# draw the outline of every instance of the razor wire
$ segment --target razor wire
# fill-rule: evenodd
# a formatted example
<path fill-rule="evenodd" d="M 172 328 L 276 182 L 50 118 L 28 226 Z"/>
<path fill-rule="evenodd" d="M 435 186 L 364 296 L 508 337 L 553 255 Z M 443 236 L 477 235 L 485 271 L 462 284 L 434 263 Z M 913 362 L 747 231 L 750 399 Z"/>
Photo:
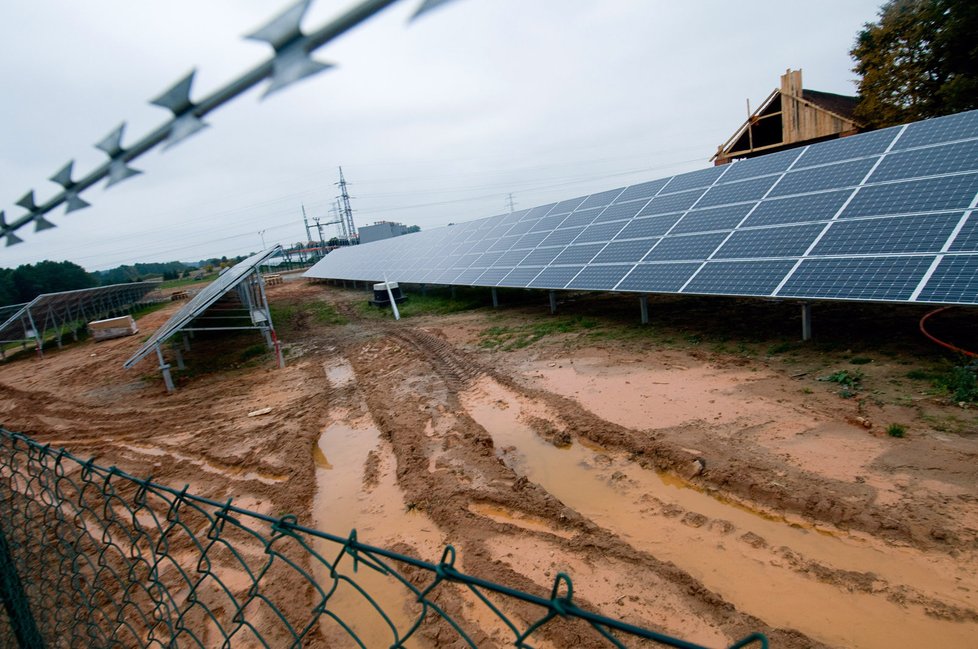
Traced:
<path fill-rule="evenodd" d="M 62 191 L 39 205 L 32 188 L 14 204 L 27 210 L 26 214 L 8 223 L 4 212 L 0 209 L 0 237 L 5 237 L 8 247 L 24 241 L 14 232 L 33 222 L 37 233 L 57 226 L 44 216 L 64 203 L 66 214 L 91 206 L 79 194 L 107 177 L 106 188 L 143 172 L 127 165 L 162 143 L 164 151 L 208 126 L 203 117 L 267 79 L 271 80 L 261 98 L 335 66 L 312 59 L 314 51 L 398 1 L 394 0 L 364 0 L 326 25 L 308 33 L 302 31 L 301 22 L 313 0 L 299 0 L 263 26 L 246 35 L 246 39 L 268 43 L 274 50 L 272 58 L 254 67 L 197 102 L 191 100 L 191 90 L 196 70 L 190 72 L 149 103 L 172 112 L 171 118 L 127 148 L 122 147 L 126 123 L 122 123 L 96 144 L 96 148 L 108 155 L 109 160 L 78 180 L 73 180 L 74 160 L 70 160 L 49 179 L 62 187 Z M 453 0 L 423 0 L 411 17 L 412 21 L 422 15 Z"/>
<path fill-rule="evenodd" d="M 548 596 L 535 595 L 467 574 L 456 568 L 456 549 L 446 546 L 437 564 L 359 541 L 355 530 L 346 538 L 303 526 L 291 514 L 275 517 L 190 493 L 188 485 L 179 490 L 38 443 L 24 435 L 0 428 L 0 599 L 0 647 L 174 647 L 461 646 L 563 646 L 665 646 L 683 649 L 705 649 L 699 645 L 586 610 L 574 603 L 572 578 L 560 572 Z M 768 647 L 765 635 L 753 633 L 729 647 Z"/>

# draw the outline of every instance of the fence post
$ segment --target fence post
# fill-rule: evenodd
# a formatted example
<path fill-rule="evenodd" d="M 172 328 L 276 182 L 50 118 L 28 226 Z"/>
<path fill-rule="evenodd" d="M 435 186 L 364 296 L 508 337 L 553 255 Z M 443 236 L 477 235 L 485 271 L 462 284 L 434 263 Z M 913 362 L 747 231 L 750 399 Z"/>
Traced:
<path fill-rule="evenodd" d="M 43 649 L 43 643 L 31 613 L 25 593 L 11 556 L 6 538 L 0 529 L 0 596 L 10 621 L 14 634 L 21 649 Z"/>

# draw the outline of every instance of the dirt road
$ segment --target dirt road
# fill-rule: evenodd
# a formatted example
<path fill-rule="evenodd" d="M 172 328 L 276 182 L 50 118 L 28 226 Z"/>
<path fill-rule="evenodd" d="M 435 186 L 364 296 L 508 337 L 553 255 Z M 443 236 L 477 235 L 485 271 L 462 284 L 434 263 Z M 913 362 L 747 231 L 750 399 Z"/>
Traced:
<path fill-rule="evenodd" d="M 222 371 L 198 371 L 167 397 L 149 362 L 127 374 L 120 366 L 137 342 L 131 339 L 75 345 L 41 359 L 23 359 L 0 366 L 0 417 L 6 427 L 173 485 L 188 483 L 198 493 L 275 514 L 287 511 L 339 535 L 355 527 L 361 540 L 436 561 L 446 543 L 455 545 L 463 571 L 525 590 L 547 594 L 558 572 L 571 574 L 580 605 L 705 645 L 721 646 L 756 629 L 768 634 L 774 647 L 971 646 L 978 635 L 978 439 L 972 410 L 932 403 L 927 411 L 964 423 L 954 432 L 935 430 L 898 399 L 844 400 L 818 378 L 809 355 L 788 361 L 721 349 L 607 335 L 606 323 L 582 322 L 511 345 L 512 336 L 548 318 L 542 308 L 486 309 L 392 321 L 363 312 L 364 293 L 302 283 L 272 287 L 269 298 L 287 314 L 278 324 L 288 352 L 286 369 L 240 357 L 240 346 L 212 351 L 223 358 Z M 461 594 L 452 606 L 486 645 L 506 644 L 506 631 Z M 354 626 L 379 645 L 391 643 L 387 630 L 347 599 Z M 379 597 L 407 623 L 412 613 L 397 590 L 377 582 Z M 347 324 L 323 320 L 303 305 L 324 303 L 336 309 Z M 881 427 L 895 420 L 914 421 L 907 438 L 891 438 Z M 548 638 L 555 647 L 581 644 L 581 639 L 566 630 Z M 148 333 L 166 319 L 165 310 L 141 319 L 140 329 Z M 339 642 L 338 627 L 322 622 L 322 638 Z M 444 638 L 428 634 L 417 646 L 447 644 Z M 885 367 L 878 363 L 873 379 L 886 383 Z M 272 409 L 264 416 L 246 416 L 261 407 Z"/>

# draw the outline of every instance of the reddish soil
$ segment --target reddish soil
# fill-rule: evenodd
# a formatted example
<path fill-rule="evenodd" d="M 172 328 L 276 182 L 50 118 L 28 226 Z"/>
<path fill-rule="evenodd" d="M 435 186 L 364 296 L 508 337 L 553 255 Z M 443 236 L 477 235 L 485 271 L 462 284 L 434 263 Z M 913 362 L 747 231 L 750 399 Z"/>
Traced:
<path fill-rule="evenodd" d="M 801 346 L 768 355 L 773 342 L 762 335 L 714 341 L 709 329 L 689 334 L 670 321 L 647 333 L 618 316 L 624 297 L 562 304 L 568 324 L 528 338 L 521 333 L 551 321 L 541 304 L 392 319 L 362 310 L 365 294 L 298 281 L 270 288 L 271 302 L 292 308 L 279 330 L 287 348 L 286 369 L 277 369 L 268 357 L 242 358 L 241 350 L 261 340 L 195 341 L 177 392 L 167 396 L 150 360 L 128 373 L 121 365 L 139 344 L 136 338 L 74 344 L 41 359 L 23 358 L 0 366 L 0 415 L 5 427 L 156 480 L 273 515 L 286 513 L 339 536 L 356 527 L 359 540 L 437 562 L 446 543 L 458 550 L 457 566 L 467 573 L 546 596 L 561 571 L 573 577 L 575 603 L 604 614 L 710 646 L 724 646 L 756 629 L 767 634 L 775 647 L 970 646 L 978 635 L 978 421 L 973 410 L 947 401 L 905 374 L 939 352 L 875 348 L 853 333 L 858 348 Z M 471 593 L 451 586 L 438 592 L 439 602 L 485 647 L 512 643 L 512 637 Z M 350 590 L 333 600 L 342 617 L 373 646 L 388 646 L 393 636 Z M 417 614 L 397 587 L 362 570 L 358 573 L 403 632 Z M 595 635 L 572 625 L 547 625 L 545 646 L 598 645 Z M 842 368 L 865 374 L 855 398 L 840 398 L 837 384 L 817 380 Z M 425 625 L 415 646 L 453 646 L 445 625 Z M 345 316 L 347 324 L 322 323 L 304 307 L 323 300 Z M 312 642 L 343 646 L 340 627 L 323 617 Z M 163 323 L 175 305 L 139 320 L 143 335 Z M 509 603 L 506 614 L 529 623 L 538 612 Z M 906 425 L 906 438 L 891 438 L 884 429 L 892 422 Z M 312 602 L 312 590 L 303 584 L 299 602 Z M 870 363 L 849 364 L 857 354 L 873 355 Z M 322 567 L 305 565 L 324 580 Z"/>

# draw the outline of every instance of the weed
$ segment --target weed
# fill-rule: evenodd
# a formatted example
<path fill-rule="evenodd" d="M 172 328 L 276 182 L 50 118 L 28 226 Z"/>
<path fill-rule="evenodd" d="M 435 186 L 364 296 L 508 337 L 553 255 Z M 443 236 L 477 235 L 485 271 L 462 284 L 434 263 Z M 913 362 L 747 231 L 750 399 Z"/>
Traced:
<path fill-rule="evenodd" d="M 782 354 L 792 350 L 796 348 L 796 343 L 788 342 L 786 341 L 773 345 L 769 347 L 766 353 L 768 356 L 772 356 Z"/>
<path fill-rule="evenodd" d="M 907 372 L 905 376 L 910 379 L 915 380 L 934 380 L 935 376 L 933 372 L 921 369 L 915 369 Z"/>
<path fill-rule="evenodd" d="M 239 361 L 244 362 L 250 360 L 250 359 L 262 356 L 267 352 L 267 346 L 262 343 L 258 343 L 245 348 L 239 355 Z"/>
<path fill-rule="evenodd" d="M 854 365 L 862 365 L 871 363 L 872 359 L 867 357 L 857 356 L 853 356 L 849 362 Z"/>
<path fill-rule="evenodd" d="M 949 393 L 955 402 L 969 402 L 978 401 L 978 361 L 974 361 L 967 365 L 953 367 L 948 371 L 934 380 L 934 386 Z"/>
<path fill-rule="evenodd" d="M 905 437 L 906 433 L 906 429 L 903 425 L 896 423 L 892 423 L 887 427 L 886 431 L 889 436 L 896 438 L 901 438 Z"/>
<path fill-rule="evenodd" d="M 839 396 L 846 398 L 852 398 L 862 386 L 863 375 L 861 371 L 856 370 L 852 372 L 848 370 L 841 370 L 827 376 L 818 378 L 819 381 L 833 382 L 840 385 Z"/>
<path fill-rule="evenodd" d="M 598 336 L 605 332 L 593 330 L 600 324 L 596 320 L 579 316 L 569 318 L 557 318 L 539 322 L 514 326 L 495 326 L 480 332 L 480 346 L 491 349 L 500 349 L 504 351 L 511 351 L 524 348 L 552 334 L 570 333 L 581 330 L 587 331 L 589 336 Z"/>

